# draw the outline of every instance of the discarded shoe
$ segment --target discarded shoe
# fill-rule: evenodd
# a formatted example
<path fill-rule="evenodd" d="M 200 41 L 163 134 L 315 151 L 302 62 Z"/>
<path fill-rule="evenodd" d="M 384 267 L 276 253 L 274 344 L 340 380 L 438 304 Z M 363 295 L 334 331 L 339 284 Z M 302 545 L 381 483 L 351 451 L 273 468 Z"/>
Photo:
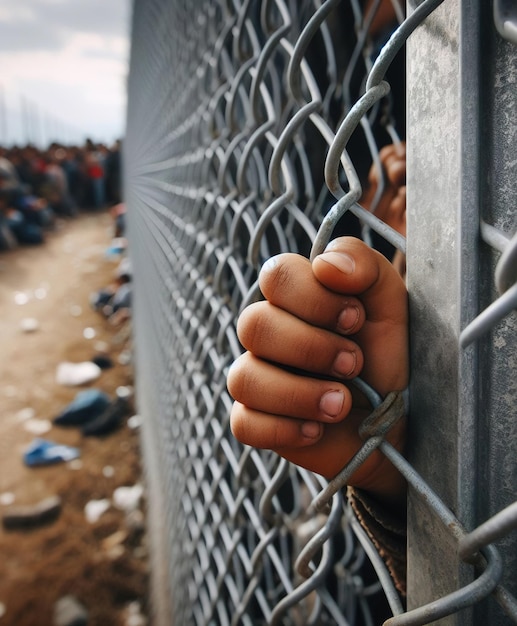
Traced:
<path fill-rule="evenodd" d="M 77 393 L 73 401 L 54 419 L 54 424 L 63 426 L 68 425 L 77 426 L 94 419 L 100 415 L 110 404 L 110 399 L 107 394 L 98 389 L 88 389 Z"/>
<path fill-rule="evenodd" d="M 59 444 L 49 440 L 37 438 L 30 445 L 24 454 L 24 461 L 26 465 L 31 467 L 51 464 L 59 462 L 66 462 L 77 458 L 81 455 L 79 449 L 64 445 Z"/>
<path fill-rule="evenodd" d="M 119 427 L 124 416 L 128 414 L 128 404 L 125 398 L 117 398 L 107 409 L 94 420 L 84 425 L 81 430 L 84 436 L 100 436 L 108 434 Z"/>
<path fill-rule="evenodd" d="M 112 368 L 114 364 L 111 358 L 105 355 L 100 354 L 92 358 L 92 362 L 94 363 L 103 370 L 106 369 Z"/>
<path fill-rule="evenodd" d="M 7 509 L 2 516 L 2 523 L 4 528 L 10 530 L 21 528 L 27 528 L 39 526 L 53 521 L 59 516 L 61 509 L 61 499 L 57 496 L 52 496 L 47 498 L 34 505 L 22 505 L 12 506 Z"/>

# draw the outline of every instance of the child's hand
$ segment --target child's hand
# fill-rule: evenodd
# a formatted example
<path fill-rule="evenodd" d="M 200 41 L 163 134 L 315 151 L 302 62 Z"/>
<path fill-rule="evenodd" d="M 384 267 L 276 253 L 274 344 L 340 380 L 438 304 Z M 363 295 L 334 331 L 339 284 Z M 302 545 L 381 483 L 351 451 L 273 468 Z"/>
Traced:
<path fill-rule="evenodd" d="M 363 397 L 347 381 L 359 375 L 384 397 L 389 391 L 404 390 L 408 382 L 407 297 L 404 282 L 386 259 L 359 240 L 352 238 L 335 239 L 312 263 L 303 257 L 292 254 L 279 255 L 266 263 L 260 274 L 260 286 L 266 301 L 253 304 L 245 309 L 238 322 L 239 339 L 248 351 L 233 364 L 228 377 L 228 388 L 235 401 L 231 416 L 232 432 L 241 442 L 255 447 L 271 449 L 292 462 L 330 478 L 341 470 L 363 443 L 357 432 L 360 423 L 371 411 Z M 350 483 L 387 500 L 400 500 L 406 491 L 403 479 L 381 452 L 375 451 L 354 474 Z M 386 438 L 399 449 L 404 446 L 404 423 L 398 422 Z"/>
<path fill-rule="evenodd" d="M 375 164 L 371 167 L 368 178 L 368 186 L 360 202 L 365 208 L 373 212 L 378 217 L 402 235 L 406 237 L 406 150 L 405 143 L 386 145 L 379 154 L 384 175 L 385 187 L 376 207 L 372 205 L 379 183 L 381 174 Z"/>

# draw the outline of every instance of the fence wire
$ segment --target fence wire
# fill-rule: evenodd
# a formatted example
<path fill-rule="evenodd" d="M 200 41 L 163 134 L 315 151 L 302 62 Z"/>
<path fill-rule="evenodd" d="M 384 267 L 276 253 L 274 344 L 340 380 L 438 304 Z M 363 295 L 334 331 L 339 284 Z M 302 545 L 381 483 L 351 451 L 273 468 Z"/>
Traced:
<path fill-rule="evenodd" d="M 398 0 L 261 0 L 134 0 L 126 159 L 126 200 L 129 206 L 130 246 L 135 269 L 135 330 L 138 398 L 144 421 L 144 458 L 149 475 L 150 515 L 163 515 L 154 538 L 153 568 L 162 571 L 171 623 L 204 625 L 311 624 L 427 624 L 492 596 L 511 622 L 517 623 L 517 599 L 500 584 L 506 561 L 493 544 L 517 528 L 517 502 L 469 532 L 411 465 L 384 440 L 382 432 L 369 433 L 362 449 L 345 469 L 330 483 L 269 453 L 242 446 L 229 433 L 231 403 L 225 384 L 228 367 L 241 352 L 234 325 L 242 307 L 260 297 L 256 281 L 262 263 L 272 255 L 286 251 L 316 256 L 336 234 L 355 234 L 388 255 L 406 251 L 405 238 L 378 218 L 374 212 L 387 184 L 379 152 L 384 145 L 402 146 L 405 126 L 404 46 L 408 38 L 444 0 L 426 0 L 407 16 Z M 458 553 L 450 555 L 473 570 L 471 583 L 406 613 L 384 565 L 342 496 L 342 488 L 353 471 L 377 447 L 390 459 L 456 542 Z M 496 297 L 460 334 L 464 350 L 517 308 L 517 238 L 483 221 L 479 237 L 500 255 L 495 272 Z M 360 204 L 371 166 L 377 168 L 379 183 L 368 210 Z M 392 19 L 380 29 L 376 24 L 388 6 Z M 374 408 L 382 401 L 370 388 L 367 392 Z"/>

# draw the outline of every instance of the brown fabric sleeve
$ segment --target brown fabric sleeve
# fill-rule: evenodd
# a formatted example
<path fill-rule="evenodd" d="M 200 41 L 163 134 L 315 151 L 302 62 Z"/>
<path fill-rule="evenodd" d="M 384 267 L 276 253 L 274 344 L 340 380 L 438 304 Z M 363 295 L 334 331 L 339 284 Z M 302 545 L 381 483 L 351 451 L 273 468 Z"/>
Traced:
<path fill-rule="evenodd" d="M 407 537 L 407 520 L 405 515 L 396 515 L 378 502 L 366 492 L 352 487 L 347 487 L 347 497 L 357 518 L 385 562 L 399 592 L 405 597 L 406 593 Z"/>

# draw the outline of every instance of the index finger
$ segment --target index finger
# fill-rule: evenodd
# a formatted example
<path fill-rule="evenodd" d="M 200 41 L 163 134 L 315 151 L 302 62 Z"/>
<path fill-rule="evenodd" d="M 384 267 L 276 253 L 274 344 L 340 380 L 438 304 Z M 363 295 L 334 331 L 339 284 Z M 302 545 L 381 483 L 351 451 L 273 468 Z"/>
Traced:
<path fill-rule="evenodd" d="M 259 276 L 259 284 L 264 297 L 272 304 L 312 325 L 345 335 L 352 334 L 358 331 L 364 323 L 365 315 L 364 307 L 358 298 L 352 295 L 338 293 L 324 286 L 315 276 L 309 260 L 297 254 L 285 253 L 271 258 L 263 266 Z"/>

